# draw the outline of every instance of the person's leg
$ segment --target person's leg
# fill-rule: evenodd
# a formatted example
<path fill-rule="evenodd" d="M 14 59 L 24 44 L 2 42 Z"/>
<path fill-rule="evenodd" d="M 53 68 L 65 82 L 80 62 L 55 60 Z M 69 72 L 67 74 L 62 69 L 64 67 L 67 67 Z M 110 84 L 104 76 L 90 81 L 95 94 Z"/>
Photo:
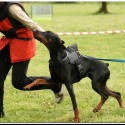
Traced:
<path fill-rule="evenodd" d="M 30 90 L 37 90 L 46 89 L 50 89 L 54 92 L 56 101 L 56 103 L 60 103 L 62 101 L 63 97 L 63 84 L 61 87 L 61 84 L 56 81 L 54 81 L 49 77 L 37 76 L 27 77 L 27 73 L 28 67 L 30 60 L 27 61 L 15 63 L 13 64 L 12 71 L 12 83 L 14 87 L 20 90 L 25 90 L 23 91 Z"/>
<path fill-rule="evenodd" d="M 4 82 L 8 73 L 9 69 L 10 71 L 11 66 L 10 57 L 9 51 L 9 47 L 8 44 L 5 48 L 4 46 L 4 49 L 0 51 L 0 118 L 3 117 L 4 117 L 4 103 L 3 105 L 4 99 Z"/>

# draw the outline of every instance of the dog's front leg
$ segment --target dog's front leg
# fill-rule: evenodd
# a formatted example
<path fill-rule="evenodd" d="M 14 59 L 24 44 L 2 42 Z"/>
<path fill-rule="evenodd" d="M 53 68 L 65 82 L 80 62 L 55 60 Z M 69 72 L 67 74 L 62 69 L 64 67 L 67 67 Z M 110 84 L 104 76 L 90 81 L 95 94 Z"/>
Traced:
<path fill-rule="evenodd" d="M 73 88 L 73 85 L 69 83 L 67 83 L 66 86 L 67 89 L 71 98 L 72 103 L 74 112 L 74 121 L 76 122 L 80 122 L 79 111 L 77 105 L 75 96 Z"/>
<path fill-rule="evenodd" d="M 45 79 L 44 79 L 40 78 L 42 79 L 37 79 L 31 83 L 27 85 L 23 88 L 24 90 L 29 89 L 30 89 L 35 86 L 44 85 L 48 84 L 48 81 Z"/>

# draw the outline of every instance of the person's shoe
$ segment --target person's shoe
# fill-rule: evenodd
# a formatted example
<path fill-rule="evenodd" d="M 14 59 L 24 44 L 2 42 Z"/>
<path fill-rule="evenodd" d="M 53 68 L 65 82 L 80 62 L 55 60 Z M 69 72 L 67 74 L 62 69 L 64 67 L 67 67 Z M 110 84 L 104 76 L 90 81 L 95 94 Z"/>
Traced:
<path fill-rule="evenodd" d="M 60 92 L 56 93 L 54 93 L 55 95 L 55 102 L 57 103 L 61 103 L 64 97 L 64 85 L 62 84 Z"/>

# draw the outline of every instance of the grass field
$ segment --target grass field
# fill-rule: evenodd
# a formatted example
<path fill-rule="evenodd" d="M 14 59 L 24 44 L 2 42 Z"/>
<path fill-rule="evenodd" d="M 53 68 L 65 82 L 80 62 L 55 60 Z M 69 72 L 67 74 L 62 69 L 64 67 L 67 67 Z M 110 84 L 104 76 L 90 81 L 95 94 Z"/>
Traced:
<path fill-rule="evenodd" d="M 49 90 L 34 91 L 30 92 L 25 92 L 17 90 L 12 86 L 11 81 L 11 70 L 7 77 L 5 84 L 5 88 L 4 105 L 6 116 L 5 118 L 0 119 L 0 122 L 14 122 L 48 123 L 48 122 L 53 123 L 61 122 L 64 123 L 73 123 L 73 112 L 71 100 L 65 87 L 65 96 L 64 101 L 60 104 L 56 104 L 54 98 L 54 94 Z M 95 12 L 100 8 L 100 3 L 93 2 L 89 3 L 67 3 L 66 4 L 48 3 L 53 5 L 53 20 L 47 20 L 39 18 L 33 20 L 35 21 L 46 30 L 50 30 L 56 32 L 79 32 L 99 31 L 116 30 L 125 29 L 125 3 L 118 3 L 113 2 L 108 4 L 108 9 L 110 14 L 106 15 L 102 14 L 97 15 L 93 14 Z M 92 90 L 91 83 L 90 79 L 84 78 L 78 83 L 74 84 L 74 89 L 80 113 L 81 122 L 85 123 L 89 123 L 91 122 L 95 123 L 100 122 L 114 122 L 116 123 L 125 122 L 125 109 L 121 109 L 115 99 L 110 97 L 102 108 L 100 112 L 96 113 L 91 112 L 100 100 L 100 96 Z M 95 57 L 108 58 L 125 59 L 125 33 L 121 33 L 117 34 L 91 35 L 60 36 L 65 42 L 66 46 L 77 43 L 80 53 L 83 54 Z M 28 71 L 28 76 L 49 76 L 49 72 L 48 65 L 49 55 L 48 51 L 43 44 L 37 43 L 37 51 L 35 56 L 30 63 Z M 125 101 L 125 64 L 121 63 L 109 62 L 109 68 L 111 72 L 111 76 L 107 83 L 109 88 L 116 91 L 121 92 L 124 103 Z M 30 9 L 31 5 L 37 4 L 42 5 L 46 3 L 23 3 L 28 13 L 30 14 Z"/>

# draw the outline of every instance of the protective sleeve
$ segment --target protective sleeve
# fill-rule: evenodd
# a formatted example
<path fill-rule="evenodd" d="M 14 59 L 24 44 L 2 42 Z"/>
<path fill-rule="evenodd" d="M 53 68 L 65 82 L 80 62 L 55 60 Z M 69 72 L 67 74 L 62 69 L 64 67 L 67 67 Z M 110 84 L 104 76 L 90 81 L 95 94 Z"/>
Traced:
<path fill-rule="evenodd" d="M 9 9 L 9 13 L 12 17 L 20 22 L 25 26 L 31 30 L 34 31 L 39 31 L 44 32 L 45 30 L 30 18 L 22 9 L 19 5 L 15 4 L 14 4 L 10 6 Z"/>

